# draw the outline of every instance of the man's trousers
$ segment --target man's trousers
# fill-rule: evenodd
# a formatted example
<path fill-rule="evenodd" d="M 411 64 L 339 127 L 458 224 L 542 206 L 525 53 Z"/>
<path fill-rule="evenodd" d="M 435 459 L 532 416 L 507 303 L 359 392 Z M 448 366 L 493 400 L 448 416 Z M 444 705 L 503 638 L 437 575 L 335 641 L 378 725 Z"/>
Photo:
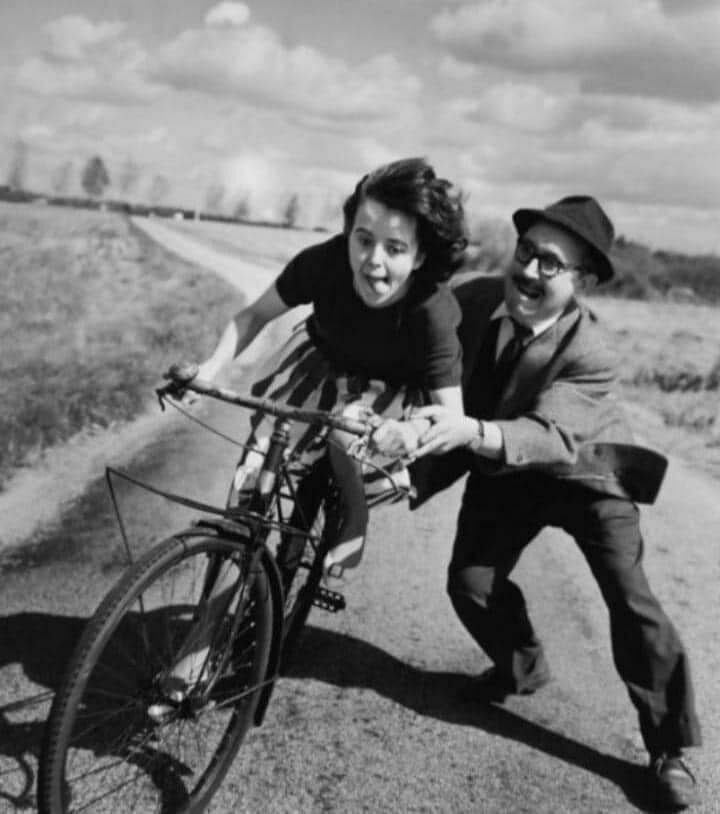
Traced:
<path fill-rule="evenodd" d="M 637 506 L 631 501 L 606 495 L 535 471 L 490 477 L 472 473 L 468 480 L 459 517 L 454 549 L 448 576 L 448 594 L 464 626 L 499 669 L 519 691 L 532 687 L 548 669 L 543 650 L 530 622 L 521 590 L 508 578 L 522 551 L 545 526 L 560 527 L 573 537 L 587 561 L 609 610 L 611 643 L 616 668 L 638 713 L 641 733 L 650 755 L 701 743 L 700 728 L 697 718 L 687 656 L 674 628 L 651 591 L 642 564 L 643 546 Z"/>

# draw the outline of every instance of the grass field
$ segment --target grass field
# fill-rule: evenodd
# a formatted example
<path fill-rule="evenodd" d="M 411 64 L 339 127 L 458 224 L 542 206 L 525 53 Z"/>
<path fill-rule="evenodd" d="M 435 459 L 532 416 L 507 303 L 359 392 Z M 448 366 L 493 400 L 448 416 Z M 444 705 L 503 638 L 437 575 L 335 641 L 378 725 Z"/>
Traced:
<path fill-rule="evenodd" d="M 666 302 L 595 298 L 591 305 L 609 329 L 619 356 L 619 396 L 627 406 L 636 432 L 655 448 L 682 458 L 720 479 L 720 308 L 715 306 Z"/>
<path fill-rule="evenodd" d="M 238 299 L 224 282 L 166 254 L 119 215 L 6 203 L 0 206 L 0 256 L 3 266 L 0 306 L 0 371 L 6 383 L 0 394 L 0 483 L 14 467 L 37 458 L 43 449 L 82 430 L 132 418 L 142 410 L 167 363 L 182 357 L 195 357 L 208 351 Z M 691 459 L 720 477 L 720 308 L 701 305 L 602 298 L 591 303 L 614 336 L 620 355 L 620 395 L 629 405 L 637 429 L 653 446 Z M 172 227 L 199 236 L 211 246 L 277 268 L 304 245 L 326 239 L 323 234 L 209 222 L 181 222 Z"/>
<path fill-rule="evenodd" d="M 0 391 L 0 485 L 17 465 L 35 460 L 44 449 L 81 431 L 136 417 L 152 397 L 152 389 L 169 363 L 185 356 L 195 357 L 210 350 L 237 297 L 224 282 L 168 255 L 132 226 L 123 216 L 106 213 L 25 205 L 0 204 L 0 344 L 0 372 L 4 385 Z"/>

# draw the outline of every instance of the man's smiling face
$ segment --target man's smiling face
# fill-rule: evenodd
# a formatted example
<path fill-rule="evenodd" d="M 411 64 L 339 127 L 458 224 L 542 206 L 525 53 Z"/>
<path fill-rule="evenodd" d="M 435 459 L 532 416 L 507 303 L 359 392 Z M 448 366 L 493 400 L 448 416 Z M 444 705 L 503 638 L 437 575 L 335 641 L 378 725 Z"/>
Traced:
<path fill-rule="evenodd" d="M 559 315 L 574 296 L 579 279 L 585 276 L 575 269 L 585 261 L 585 247 L 582 241 L 563 229 L 545 221 L 537 221 L 520 238 L 532 246 L 540 255 L 553 255 L 564 266 L 571 267 L 567 270 L 562 270 L 553 277 L 547 277 L 541 274 L 537 257 L 533 257 L 525 264 L 514 258 L 505 274 L 505 302 L 511 317 L 520 324 L 531 328 Z"/>

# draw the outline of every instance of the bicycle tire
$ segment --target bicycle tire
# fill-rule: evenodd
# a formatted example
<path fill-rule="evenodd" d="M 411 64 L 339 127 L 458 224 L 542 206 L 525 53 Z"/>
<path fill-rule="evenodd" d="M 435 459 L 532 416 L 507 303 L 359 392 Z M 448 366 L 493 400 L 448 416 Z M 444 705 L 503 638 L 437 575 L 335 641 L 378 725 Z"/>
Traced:
<path fill-rule="evenodd" d="M 38 777 L 38 805 L 40 814 L 69 814 L 74 810 L 120 814 L 131 811 L 194 814 L 203 810 L 225 776 L 253 720 L 258 701 L 264 690 L 273 629 L 273 605 L 263 564 L 251 567 L 251 546 L 196 527 L 164 540 L 132 566 L 103 600 L 81 636 L 53 702 L 44 735 Z M 204 688 L 193 690 L 165 722 L 151 719 L 148 706 L 161 695 L 158 676 L 178 659 L 178 651 L 197 619 L 209 557 L 221 567 L 234 568 L 228 603 L 214 622 Z"/>

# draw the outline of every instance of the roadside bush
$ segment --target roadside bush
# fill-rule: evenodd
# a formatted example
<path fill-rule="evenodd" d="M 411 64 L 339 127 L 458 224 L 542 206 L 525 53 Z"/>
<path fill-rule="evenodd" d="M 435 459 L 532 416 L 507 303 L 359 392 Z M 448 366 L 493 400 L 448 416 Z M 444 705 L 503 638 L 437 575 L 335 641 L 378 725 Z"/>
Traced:
<path fill-rule="evenodd" d="M 672 300 L 720 304 L 720 257 L 713 255 L 701 255 L 693 256 L 661 250 L 656 251 L 620 235 L 611 249 L 611 256 L 616 269 L 615 279 L 597 289 L 597 295 L 646 300 L 668 299 Z M 468 249 L 466 265 L 467 270 L 486 272 L 501 271 L 511 262 L 515 238 L 514 230 L 509 222 L 489 219 L 476 219 L 470 223 L 470 245 Z"/>
<path fill-rule="evenodd" d="M 632 379 L 632 384 L 642 386 L 654 385 L 664 392 L 698 392 L 705 389 L 711 389 L 706 386 L 706 377 L 697 370 L 684 368 L 675 368 L 659 370 L 655 369 L 648 369 L 643 367 L 636 372 Z"/>

